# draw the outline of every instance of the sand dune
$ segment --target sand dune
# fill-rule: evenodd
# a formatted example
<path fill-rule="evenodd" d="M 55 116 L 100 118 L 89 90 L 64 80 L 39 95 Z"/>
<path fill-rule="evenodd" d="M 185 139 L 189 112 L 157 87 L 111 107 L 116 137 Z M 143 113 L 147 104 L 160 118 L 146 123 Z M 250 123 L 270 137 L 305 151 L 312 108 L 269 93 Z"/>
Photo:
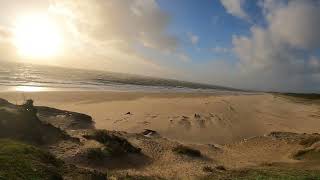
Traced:
<path fill-rule="evenodd" d="M 145 128 L 156 130 L 165 137 L 187 143 L 208 143 L 221 144 L 228 143 L 255 136 L 263 135 L 272 131 L 285 131 L 305 133 L 311 133 L 318 132 L 320 111 L 318 105 L 314 105 L 297 103 L 281 97 L 270 94 L 229 94 L 227 93 L 218 95 L 212 94 L 168 93 L 144 93 L 122 92 L 39 92 L 35 93 L 24 93 L 24 97 L 34 99 L 36 105 L 44 105 L 66 110 L 84 113 L 92 116 L 97 128 L 104 129 L 132 132 L 140 132 Z M 2 93 L 1 97 L 8 99 L 13 103 L 22 99 L 22 95 L 17 93 Z"/>
<path fill-rule="evenodd" d="M 242 177 L 249 180 L 252 172 L 255 180 L 257 174 L 272 173 L 266 177 L 292 176 L 311 177 L 313 171 L 318 178 L 320 168 L 319 149 L 320 136 L 317 132 L 320 124 L 319 117 L 319 104 L 306 101 L 302 103 L 283 96 L 272 94 L 194 94 L 172 93 L 168 94 L 150 93 L 100 92 L 43 92 L 23 94 L 25 98 L 35 99 L 36 105 L 49 106 L 50 108 L 36 106 L 39 118 L 44 124 L 48 123 L 65 131 L 71 139 L 67 139 L 42 147 L 68 164 L 70 163 L 80 168 L 98 170 L 103 173 L 107 172 L 110 178 L 117 179 L 122 176 L 133 176 L 137 179 L 142 176 L 170 179 L 198 179 L 202 177 L 209 179 L 230 179 Z M 14 102 L 22 94 L 12 93 L 2 93 L 1 97 Z M 2 107 L 8 111 L 8 107 L 16 107 L 4 101 L 6 105 Z M 96 128 L 109 130 L 98 130 L 91 126 L 95 122 Z"/>

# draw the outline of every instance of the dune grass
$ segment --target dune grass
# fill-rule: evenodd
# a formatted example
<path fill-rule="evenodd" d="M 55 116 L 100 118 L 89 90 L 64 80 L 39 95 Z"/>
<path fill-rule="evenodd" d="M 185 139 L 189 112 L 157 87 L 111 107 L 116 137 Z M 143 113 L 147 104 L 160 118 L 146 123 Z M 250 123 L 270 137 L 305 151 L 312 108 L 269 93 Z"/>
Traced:
<path fill-rule="evenodd" d="M 320 180 L 320 171 L 289 169 L 250 169 L 246 170 L 232 171 L 227 171 L 219 174 L 215 173 L 211 175 L 200 178 L 200 180 L 253 180 Z"/>
<path fill-rule="evenodd" d="M 38 118 L 37 114 L 37 110 L 33 105 L 33 100 L 27 100 L 25 104 L 19 106 L 13 105 L 6 105 L 11 108 L 5 109 L 7 108 L 0 108 L 0 138 L 5 138 L 16 139 L 22 141 L 40 145 L 54 143 L 60 140 L 70 138 L 65 132 L 49 124 L 44 123 Z"/>
<path fill-rule="evenodd" d="M 278 94 L 283 95 L 285 96 L 298 98 L 312 100 L 320 100 L 320 94 L 310 93 L 280 93 Z"/>
<path fill-rule="evenodd" d="M 299 143 L 299 144 L 307 147 L 311 146 L 315 143 L 319 141 L 320 141 L 320 136 L 316 135 L 318 136 L 312 136 L 302 139 Z"/>
<path fill-rule="evenodd" d="M 304 149 L 297 151 L 294 155 L 293 153 L 293 158 L 299 160 L 303 160 L 316 161 L 320 161 L 320 151 L 318 149 L 310 148 L 306 148 L 308 149 Z"/>
<path fill-rule="evenodd" d="M 319 104 L 320 102 L 320 94 L 310 93 L 311 94 L 303 93 L 273 93 L 275 96 L 284 98 L 296 103 L 309 104 L 314 104 L 312 103 Z"/>
<path fill-rule="evenodd" d="M 59 174 L 59 169 L 62 165 L 64 163 L 58 160 L 51 154 L 45 151 L 39 149 L 33 146 L 7 139 L 0 139 L 0 179 L 3 180 L 13 179 L 40 180 L 59 180 L 63 178 Z"/>
<path fill-rule="evenodd" d="M 140 153 L 141 149 L 139 148 L 134 147 L 132 144 L 125 139 L 116 135 L 115 135 L 110 132 L 106 130 L 95 130 L 94 132 L 83 136 L 87 139 L 95 140 L 99 142 L 104 145 L 106 150 L 108 150 L 109 155 L 113 155 L 117 156 L 118 155 L 122 155 L 128 153 Z"/>
<path fill-rule="evenodd" d="M 87 150 L 86 154 L 88 159 L 96 161 L 100 161 L 107 157 L 110 157 L 111 155 L 111 151 L 109 149 L 105 148 L 106 149 L 98 148 L 91 148 Z"/>
<path fill-rule="evenodd" d="M 118 175 L 117 180 L 165 180 L 167 179 L 159 178 L 161 177 L 147 176 L 133 176 L 128 175 L 124 176 L 119 176 Z"/>

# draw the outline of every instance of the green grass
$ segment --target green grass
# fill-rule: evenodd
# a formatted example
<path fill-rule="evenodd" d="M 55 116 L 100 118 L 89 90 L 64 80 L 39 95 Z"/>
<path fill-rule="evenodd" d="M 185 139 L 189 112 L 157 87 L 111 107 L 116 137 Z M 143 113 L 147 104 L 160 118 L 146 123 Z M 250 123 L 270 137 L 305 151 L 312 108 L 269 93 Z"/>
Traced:
<path fill-rule="evenodd" d="M 15 139 L 30 143 L 35 144 L 43 145 L 57 142 L 58 140 L 70 138 L 66 133 L 55 127 L 50 124 L 46 124 L 40 121 L 36 114 L 36 110 L 31 110 L 31 106 L 27 108 L 23 106 L 16 106 L 16 109 L 13 111 L 9 111 L 5 109 L 0 109 L 0 138 L 6 138 Z"/>
<path fill-rule="evenodd" d="M 10 179 L 18 180 L 59 180 L 63 178 L 59 174 L 58 169 L 62 166 L 62 162 L 56 159 L 54 156 L 47 152 L 39 149 L 33 146 L 10 140 L 6 139 L 0 139 L 0 180 L 12 180 Z"/>
<path fill-rule="evenodd" d="M 200 180 L 320 180 L 320 171 L 303 170 L 291 169 L 249 169 L 251 170 L 231 171 L 227 171 L 219 174 L 215 173 L 211 175 L 204 177 L 200 178 Z"/>

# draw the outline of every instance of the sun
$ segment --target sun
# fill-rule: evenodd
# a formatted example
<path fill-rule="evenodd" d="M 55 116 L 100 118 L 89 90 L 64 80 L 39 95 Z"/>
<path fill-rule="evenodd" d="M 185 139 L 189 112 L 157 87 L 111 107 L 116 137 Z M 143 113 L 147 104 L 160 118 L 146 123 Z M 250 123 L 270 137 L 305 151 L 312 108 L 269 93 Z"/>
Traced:
<path fill-rule="evenodd" d="M 56 56 L 59 52 L 61 47 L 62 39 L 57 24 L 55 24 L 53 20 L 49 18 L 49 16 L 45 14 L 35 14 L 19 17 L 15 23 L 14 32 L 14 38 L 13 40 L 18 52 L 22 57 L 29 58 L 48 58 Z"/>

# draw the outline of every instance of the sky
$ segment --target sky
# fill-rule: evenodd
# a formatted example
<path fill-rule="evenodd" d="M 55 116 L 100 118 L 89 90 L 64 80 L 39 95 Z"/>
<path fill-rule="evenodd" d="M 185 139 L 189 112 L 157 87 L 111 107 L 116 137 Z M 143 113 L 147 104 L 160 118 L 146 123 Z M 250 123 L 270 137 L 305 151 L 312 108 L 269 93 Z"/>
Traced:
<path fill-rule="evenodd" d="M 64 0 L 0 0 L 0 61 L 18 61 L 22 62 L 120 72 L 199 82 L 238 88 L 270 91 L 315 92 L 320 92 L 320 0 L 197 0 Z M 18 21 L 26 17 L 34 17 L 22 22 Z M 47 17 L 38 21 L 43 16 Z"/>

